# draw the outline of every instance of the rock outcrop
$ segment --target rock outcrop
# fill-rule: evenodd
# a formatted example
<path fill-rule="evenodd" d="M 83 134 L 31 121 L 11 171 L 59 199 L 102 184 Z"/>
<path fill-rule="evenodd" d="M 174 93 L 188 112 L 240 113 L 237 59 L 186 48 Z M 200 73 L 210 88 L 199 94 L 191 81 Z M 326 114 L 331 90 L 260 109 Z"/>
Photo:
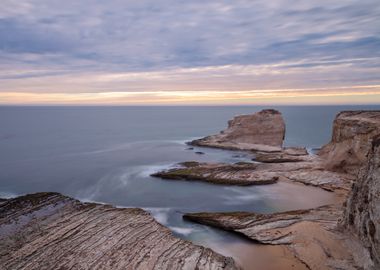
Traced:
<path fill-rule="evenodd" d="M 358 269 L 363 265 L 358 265 L 354 260 L 353 256 L 366 251 L 359 249 L 354 251 L 358 254 L 353 254 L 352 250 L 347 247 L 347 236 L 341 233 L 337 228 L 338 218 L 341 214 L 341 208 L 334 205 L 307 210 L 300 210 L 269 214 L 261 214 L 244 212 L 222 213 L 193 213 L 185 214 L 184 218 L 191 221 L 211 226 L 238 233 L 250 239 L 263 244 L 278 245 L 284 246 L 309 269 L 315 270 L 328 269 Z"/>
<path fill-rule="evenodd" d="M 333 132 L 331 142 L 323 147 L 318 153 L 321 158 L 325 160 L 325 165 L 326 169 L 336 171 L 347 172 L 355 175 L 360 167 L 364 165 L 367 159 L 367 155 L 371 147 L 372 138 L 376 135 L 380 133 L 380 111 L 343 111 L 336 116 L 333 125 Z"/>
<path fill-rule="evenodd" d="M 347 201 L 342 224 L 344 228 L 354 233 L 369 250 L 372 259 L 376 265 L 376 269 L 380 269 L 380 134 L 372 140 L 372 145 L 367 164 L 360 170 L 358 178 L 354 183 L 352 190 Z"/>
<path fill-rule="evenodd" d="M 190 142 L 193 145 L 235 150 L 266 151 L 266 152 L 279 151 L 281 150 L 285 134 L 285 123 L 281 114 L 281 113 L 275 110 L 267 109 L 251 115 L 243 115 L 237 116 L 228 122 L 228 128 L 219 134 L 210 136 Z"/>
<path fill-rule="evenodd" d="M 283 151 L 277 152 L 257 152 L 256 151 L 254 160 L 259 162 L 270 163 L 274 163 L 295 162 L 308 161 L 312 160 L 312 158 L 304 147 L 287 147 L 282 150 Z"/>
<path fill-rule="evenodd" d="M 111 206 L 92 203 L 83 203 L 56 193 L 37 193 L 3 201 L 0 205 L 0 269 L 98 269 L 239 269 L 233 259 L 222 256 L 210 249 L 195 245 L 187 241 L 174 237 L 170 230 L 160 224 L 146 211 L 136 208 L 116 208 Z"/>
<path fill-rule="evenodd" d="M 322 163 L 318 161 L 318 156 L 315 160 L 304 162 L 274 163 L 251 163 L 241 162 L 233 164 L 219 163 L 201 163 L 193 161 L 178 164 L 177 167 L 152 174 L 152 176 L 172 180 L 204 181 L 215 184 L 238 185 L 247 185 L 272 184 L 279 180 L 284 181 L 290 181 L 299 182 L 308 185 L 317 186 L 329 191 L 339 191 L 346 193 L 350 190 L 352 175 L 328 171 L 324 170 Z"/>
<path fill-rule="evenodd" d="M 218 163 L 200 163 L 193 161 L 189 162 L 185 162 L 178 164 L 176 168 L 163 171 L 152 174 L 151 176 L 171 180 L 177 180 L 200 181 L 216 184 L 237 185 L 251 185 L 270 184 L 274 183 L 279 179 L 276 175 L 269 173 L 256 174 L 251 172 L 256 169 L 257 165 L 253 163 L 247 163 L 243 162 L 234 164 Z"/>

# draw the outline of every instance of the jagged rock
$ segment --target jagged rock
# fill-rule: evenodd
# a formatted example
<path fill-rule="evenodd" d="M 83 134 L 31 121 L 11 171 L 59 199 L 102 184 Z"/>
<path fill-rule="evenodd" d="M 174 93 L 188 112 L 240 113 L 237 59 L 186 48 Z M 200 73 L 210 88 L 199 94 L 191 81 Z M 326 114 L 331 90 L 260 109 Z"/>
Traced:
<path fill-rule="evenodd" d="M 331 142 L 323 147 L 318 153 L 325 161 L 325 167 L 330 170 L 337 171 L 347 172 L 352 174 L 356 174 L 359 168 L 364 165 L 367 159 L 367 155 L 371 147 L 372 138 L 376 135 L 380 133 L 380 111 L 343 111 L 338 114 L 335 119 L 333 125 L 333 133 Z"/>
<path fill-rule="evenodd" d="M 309 269 L 358 269 L 359 267 L 354 260 L 354 256 L 346 244 L 347 236 L 341 233 L 336 229 L 338 220 L 341 213 L 341 208 L 335 205 L 330 205 L 308 210 L 300 210 L 269 214 L 261 214 L 244 212 L 222 213 L 193 213 L 185 214 L 184 218 L 191 221 L 242 234 L 248 238 L 263 244 L 279 245 L 283 245 L 287 248 Z M 355 250 L 358 252 L 366 252 L 363 250 Z"/>
<path fill-rule="evenodd" d="M 215 163 L 217 164 L 207 163 L 199 163 L 194 161 L 192 162 L 186 162 L 178 164 L 176 168 L 163 171 L 152 174 L 151 176 L 171 180 L 177 180 L 200 181 L 216 184 L 241 185 L 251 185 L 270 184 L 274 183 L 278 180 L 277 176 L 269 174 L 268 175 L 262 174 L 261 175 L 253 174 L 252 172 L 257 166 L 257 164 L 241 162 L 235 164 Z"/>
<path fill-rule="evenodd" d="M 352 176 L 346 174 L 324 170 L 320 161 L 316 156 L 314 160 L 308 162 L 276 163 L 251 163 L 241 162 L 233 164 L 219 163 L 210 163 L 186 162 L 178 164 L 176 168 L 171 169 L 152 174 L 152 176 L 165 179 L 178 180 L 194 180 L 208 182 L 216 184 L 241 185 L 274 184 L 277 180 L 288 180 L 303 183 L 303 184 L 317 186 L 329 191 L 338 190 L 347 193 L 351 185 Z"/>
<path fill-rule="evenodd" d="M 136 208 L 116 208 L 111 206 L 92 203 L 83 203 L 57 193 L 37 193 L 8 200 L 0 206 L 0 269 L 112 269 L 238 269 L 232 258 L 227 258 L 211 250 L 174 237 L 170 230 L 160 224 L 146 211 Z"/>
<path fill-rule="evenodd" d="M 237 116 L 228 122 L 228 128 L 219 134 L 210 136 L 190 142 L 193 145 L 210 147 L 234 150 L 268 151 L 269 152 L 281 150 L 285 134 L 285 123 L 281 114 L 281 113 L 275 110 L 267 109 L 251 115 L 243 115 Z"/>
<path fill-rule="evenodd" d="M 342 224 L 344 228 L 349 230 L 355 234 L 368 249 L 376 266 L 375 269 L 380 269 L 380 135 L 379 135 L 373 139 L 370 154 L 369 152 L 368 163 L 360 170 L 358 178 L 355 182 L 347 201 Z"/>

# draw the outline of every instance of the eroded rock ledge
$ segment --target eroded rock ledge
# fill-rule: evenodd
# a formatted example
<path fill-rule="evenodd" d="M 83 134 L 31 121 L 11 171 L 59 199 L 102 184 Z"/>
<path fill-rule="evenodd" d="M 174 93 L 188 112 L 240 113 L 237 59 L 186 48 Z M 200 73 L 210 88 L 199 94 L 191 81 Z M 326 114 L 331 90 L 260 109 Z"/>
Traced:
<path fill-rule="evenodd" d="M 349 235 L 344 234 L 337 229 L 338 219 L 342 212 L 341 207 L 334 205 L 320 207 L 315 209 L 291 211 L 271 214 L 261 214 L 245 212 L 223 213 L 192 213 L 184 215 L 184 218 L 191 221 L 239 233 L 256 242 L 273 245 L 283 245 L 288 248 L 293 255 L 310 269 L 359 269 L 363 265 L 358 265 L 353 258 L 361 253 L 365 257 L 367 252 L 358 245 L 358 249 L 352 250 L 352 240 Z"/>
<path fill-rule="evenodd" d="M 200 181 L 216 184 L 239 185 L 251 185 L 272 184 L 278 181 L 292 181 L 319 187 L 329 191 L 339 191 L 345 194 L 350 190 L 351 182 L 353 179 L 352 175 L 324 170 L 323 164 L 319 161 L 318 156 L 307 162 L 271 163 L 253 163 L 241 162 L 233 164 L 219 163 L 200 163 L 195 161 L 179 163 L 176 167 L 156 173 L 151 176 L 167 179 L 177 180 Z"/>
<path fill-rule="evenodd" d="M 137 208 L 116 208 L 111 206 L 92 203 L 83 203 L 57 193 L 37 193 L 3 201 L 0 205 L 0 269 L 127 269 L 239 269 L 233 259 L 225 257 L 207 248 L 195 245 L 190 242 L 174 237 L 169 229 L 156 222 L 148 212 Z"/>

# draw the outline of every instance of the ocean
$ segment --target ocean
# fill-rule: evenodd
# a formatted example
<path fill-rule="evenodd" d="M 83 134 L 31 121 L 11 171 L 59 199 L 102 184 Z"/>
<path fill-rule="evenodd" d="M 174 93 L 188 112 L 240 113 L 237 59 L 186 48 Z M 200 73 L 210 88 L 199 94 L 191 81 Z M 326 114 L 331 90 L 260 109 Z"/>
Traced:
<path fill-rule="evenodd" d="M 164 180 L 150 177 L 151 173 L 170 167 L 179 162 L 185 161 L 228 162 L 248 161 L 253 157 L 248 153 L 195 147 L 190 151 L 185 143 L 193 139 L 216 133 L 225 128 L 229 119 L 236 115 L 253 113 L 268 107 L 248 106 L 118 107 L 67 106 L 47 107 L 20 107 L 2 106 L 0 110 L 0 197 L 10 197 L 28 193 L 44 191 L 55 191 L 81 200 L 113 204 L 119 207 L 141 207 L 151 212 L 157 221 L 168 227 L 179 237 L 213 248 L 223 254 L 233 256 L 244 265 L 248 265 L 252 254 L 243 254 L 242 250 L 255 245 L 237 236 L 201 225 L 193 224 L 182 220 L 182 213 L 202 211 L 254 211 L 263 213 L 313 207 L 335 201 L 332 193 L 316 188 L 297 184 L 279 183 L 273 185 L 244 187 L 222 186 L 196 182 Z M 310 150 L 317 148 L 328 142 L 331 137 L 333 119 L 338 112 L 344 110 L 380 109 L 380 106 L 273 106 L 282 112 L 286 123 L 286 135 L 285 146 L 305 146 Z M 196 151 L 203 151 L 204 155 L 195 154 Z"/>

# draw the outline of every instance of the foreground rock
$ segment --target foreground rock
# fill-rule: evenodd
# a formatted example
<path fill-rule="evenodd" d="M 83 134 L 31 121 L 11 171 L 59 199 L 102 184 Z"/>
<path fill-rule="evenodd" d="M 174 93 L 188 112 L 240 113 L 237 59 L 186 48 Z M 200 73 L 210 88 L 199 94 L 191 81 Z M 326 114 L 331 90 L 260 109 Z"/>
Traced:
<path fill-rule="evenodd" d="M 174 237 L 170 230 L 156 222 L 150 214 L 143 210 L 137 208 L 121 209 L 110 206 L 91 203 L 83 203 L 56 193 L 37 193 L 4 201 L 0 206 L 0 269 L 145 269 L 238 269 L 233 260 L 222 256 L 208 249 Z"/>
<path fill-rule="evenodd" d="M 281 245 L 285 247 L 299 260 L 306 265 L 307 269 L 357 269 L 364 266 L 367 270 L 369 265 L 363 265 L 361 261 L 355 261 L 356 257 L 366 258 L 369 254 L 358 244 L 356 249 L 352 249 L 352 239 L 347 235 L 340 232 L 337 228 L 338 218 L 341 214 L 341 207 L 334 206 L 325 206 L 314 209 L 306 210 L 300 210 L 271 214 L 261 214 L 244 212 L 226 213 L 193 213 L 184 215 L 185 219 L 195 222 L 238 233 L 243 235 L 250 239 L 263 244 L 277 245 Z"/>
<path fill-rule="evenodd" d="M 216 184 L 239 185 L 247 185 L 272 184 L 279 180 L 284 181 L 290 181 L 299 182 L 308 185 L 317 186 L 329 191 L 340 191 L 346 194 L 350 189 L 352 176 L 347 174 L 332 172 L 324 170 L 322 163 L 318 161 L 318 157 L 314 160 L 307 162 L 279 163 L 250 163 L 240 162 L 235 164 L 217 163 L 199 163 L 194 161 L 181 163 L 174 168 L 153 174 L 151 176 L 167 179 L 197 181 L 202 181 Z"/>
<path fill-rule="evenodd" d="M 380 136 L 378 136 L 373 139 L 370 153 L 369 152 L 368 163 L 360 172 L 358 178 L 355 182 L 349 197 L 347 201 L 342 224 L 344 228 L 355 234 L 368 249 L 372 259 L 375 263 L 376 269 L 380 269 Z"/>
<path fill-rule="evenodd" d="M 219 134 L 210 136 L 190 142 L 191 145 L 211 147 L 234 150 L 240 150 L 263 151 L 269 152 L 281 150 L 285 134 L 285 123 L 281 114 L 281 113 L 275 110 L 267 109 L 251 115 L 243 115 L 237 116 L 228 122 L 228 128 Z"/>
<path fill-rule="evenodd" d="M 371 147 L 372 138 L 376 135 L 380 133 L 380 111 L 345 111 L 338 114 L 335 119 L 333 125 L 333 132 L 331 142 L 323 147 L 318 153 L 325 161 L 325 165 L 326 169 L 335 171 L 346 172 L 356 174 L 359 168 L 364 165 L 367 159 L 367 154 Z"/>

